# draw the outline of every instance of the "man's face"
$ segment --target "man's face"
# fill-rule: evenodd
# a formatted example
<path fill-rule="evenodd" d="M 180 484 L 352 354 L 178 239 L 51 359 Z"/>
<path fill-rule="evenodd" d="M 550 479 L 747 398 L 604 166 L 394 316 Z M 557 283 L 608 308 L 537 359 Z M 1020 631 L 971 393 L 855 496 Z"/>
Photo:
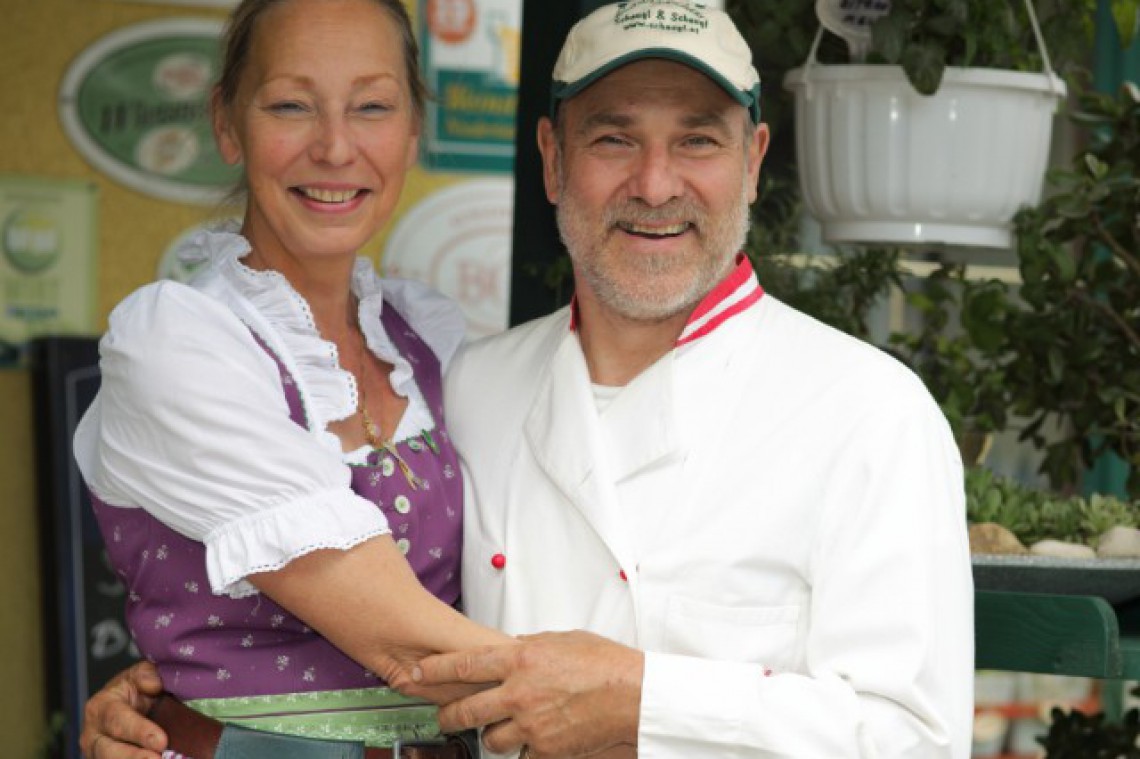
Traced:
<path fill-rule="evenodd" d="M 745 110 L 709 79 L 688 66 L 665 60 L 649 59 L 622 66 L 563 104 L 557 130 L 547 119 L 540 123 L 539 136 L 548 199 L 557 205 L 560 232 L 573 260 L 579 298 L 590 299 L 616 315 L 633 320 L 662 320 L 690 310 L 726 275 L 747 234 L 749 205 L 755 198 L 760 164 L 767 145 L 767 128 L 752 126 Z"/>

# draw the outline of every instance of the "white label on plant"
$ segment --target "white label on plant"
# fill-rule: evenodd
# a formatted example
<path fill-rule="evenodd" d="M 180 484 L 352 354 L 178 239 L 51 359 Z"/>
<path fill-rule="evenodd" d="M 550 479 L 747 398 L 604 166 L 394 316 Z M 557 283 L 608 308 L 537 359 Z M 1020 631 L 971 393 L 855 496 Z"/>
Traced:
<path fill-rule="evenodd" d="M 875 21 L 889 13 L 891 0 L 817 0 L 815 10 L 822 25 L 831 32 L 845 39 L 854 59 L 862 60 L 870 46 L 871 38 L 871 27 Z"/>

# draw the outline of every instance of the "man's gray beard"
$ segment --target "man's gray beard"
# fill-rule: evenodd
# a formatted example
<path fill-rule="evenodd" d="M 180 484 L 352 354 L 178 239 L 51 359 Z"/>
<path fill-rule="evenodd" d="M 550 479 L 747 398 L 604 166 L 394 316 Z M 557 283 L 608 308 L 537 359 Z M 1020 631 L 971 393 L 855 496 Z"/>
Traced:
<path fill-rule="evenodd" d="M 562 185 L 556 211 L 559 233 L 574 263 L 575 276 L 582 277 L 600 302 L 625 318 L 638 321 L 661 321 L 693 308 L 727 276 L 737 252 L 742 249 L 750 226 L 747 185 L 741 187 L 740 201 L 731 212 L 718 221 L 711 221 L 703 209 L 688 199 L 680 199 L 658 208 L 652 208 L 639 201 L 630 201 L 606 209 L 599 230 L 591 230 L 578 212 L 577 201 Z M 653 256 L 642 259 L 644 278 L 630 286 L 607 277 L 597 253 L 605 243 L 605 234 L 616 227 L 616 222 L 649 223 L 683 219 L 695 224 L 703 250 L 718 250 L 721 254 L 702 258 L 691 282 L 676 294 L 656 292 L 652 278 L 668 271 L 678 263 L 674 257 Z"/>

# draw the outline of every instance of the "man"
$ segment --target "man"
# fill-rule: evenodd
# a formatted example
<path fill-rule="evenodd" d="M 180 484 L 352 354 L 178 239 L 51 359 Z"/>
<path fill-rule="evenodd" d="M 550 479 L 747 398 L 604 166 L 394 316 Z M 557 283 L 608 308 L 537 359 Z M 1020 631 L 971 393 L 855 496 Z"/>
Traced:
<path fill-rule="evenodd" d="M 482 740 L 489 750 L 541 757 L 611 752 L 649 757 L 965 757 L 969 754 L 973 647 L 972 600 L 960 462 L 946 424 L 918 379 L 884 353 L 821 325 L 765 295 L 740 250 L 769 134 L 758 113 L 759 80 L 744 42 L 725 14 L 682 2 L 635 0 L 599 9 L 572 29 L 555 68 L 552 116 L 538 125 L 545 184 L 573 263 L 577 295 L 571 307 L 470 347 L 449 375 L 450 427 L 469 474 L 464 571 L 465 610 L 478 621 L 524 636 L 544 630 L 591 630 L 526 636 L 521 645 L 431 657 L 412 674 L 423 693 L 455 681 L 496 684 L 439 712 L 445 730 L 487 724 Z M 137 678 L 120 680 L 90 703 L 86 742 L 101 728 L 128 739 L 144 735 L 147 723 L 128 717 L 120 694 L 156 687 Z M 97 759 L 133 756 L 109 738 L 101 741 Z"/>

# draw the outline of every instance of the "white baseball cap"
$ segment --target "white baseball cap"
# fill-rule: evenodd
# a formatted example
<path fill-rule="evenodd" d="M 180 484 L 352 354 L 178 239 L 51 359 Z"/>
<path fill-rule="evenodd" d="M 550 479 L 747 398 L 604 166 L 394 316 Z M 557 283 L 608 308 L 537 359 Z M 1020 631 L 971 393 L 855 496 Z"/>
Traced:
<path fill-rule="evenodd" d="M 754 123 L 760 123 L 760 77 L 751 62 L 751 51 L 729 16 L 722 11 L 684 0 L 630 0 L 604 6 L 582 19 L 571 29 L 552 72 L 552 113 L 560 101 L 573 97 L 594 82 L 623 65 L 646 58 L 661 58 L 683 63 L 708 76 L 749 112 Z"/>

